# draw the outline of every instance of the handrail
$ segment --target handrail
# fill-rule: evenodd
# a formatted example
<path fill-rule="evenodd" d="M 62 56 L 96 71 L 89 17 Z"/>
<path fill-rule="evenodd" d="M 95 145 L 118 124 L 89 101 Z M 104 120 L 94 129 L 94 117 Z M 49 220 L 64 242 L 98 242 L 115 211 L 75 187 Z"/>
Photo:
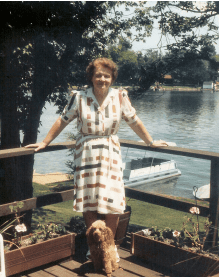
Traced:
<path fill-rule="evenodd" d="M 207 215 L 209 211 L 210 221 L 216 226 L 218 226 L 218 212 L 219 190 L 219 153 L 213 152 L 189 149 L 185 148 L 173 147 L 166 147 L 152 148 L 148 146 L 143 142 L 139 142 L 131 140 L 119 139 L 121 146 L 139 149 L 144 150 L 164 153 L 184 156 L 196 158 L 209 160 L 211 161 L 210 182 L 210 204 L 209 208 L 200 206 L 203 215 Z M 126 196 L 133 197 L 134 198 L 164 206 L 184 211 L 189 208 L 189 203 L 186 201 L 174 200 L 167 196 L 156 194 L 149 193 L 145 192 L 141 192 L 141 193 L 136 190 L 129 188 L 125 188 Z M 75 141 L 69 141 L 65 142 L 59 143 L 54 143 L 36 153 L 33 148 L 23 148 L 25 147 L 1 150 L 0 151 L 0 159 L 4 158 L 8 158 L 17 156 L 28 155 L 36 154 L 45 152 L 69 149 L 75 147 Z M 44 197 L 33 198 L 24 200 L 26 204 L 24 208 L 26 210 L 41 206 L 48 205 L 47 203 L 55 203 L 69 200 L 69 196 L 67 196 L 66 191 L 60 193 L 50 194 L 53 200 L 48 200 L 43 203 L 39 200 L 44 198 L 44 200 L 48 199 L 49 195 L 45 195 Z M 8 211 L 9 205 L 14 203 L 7 203 L 9 204 L 0 205 L 0 216 L 10 214 Z"/>
<path fill-rule="evenodd" d="M 6 204 L 0 205 L 0 217 L 16 213 L 12 207 L 16 207 L 17 212 L 22 212 L 33 209 L 38 208 L 45 206 L 63 202 L 68 201 L 73 199 L 74 189 L 65 190 L 60 192 L 56 192 L 23 200 L 22 203 L 23 203 L 22 207 L 18 208 L 18 203 L 22 201 L 16 201 Z M 125 192 L 127 197 L 154 204 L 185 212 L 189 212 L 189 210 L 192 206 L 192 203 L 189 201 L 176 199 L 172 197 L 155 193 L 150 193 L 131 188 L 125 187 Z M 209 208 L 201 203 L 196 206 L 200 209 L 200 216 L 209 216 Z"/>
<path fill-rule="evenodd" d="M 162 147 L 154 148 L 147 146 L 144 142 L 140 142 L 131 140 L 120 139 L 120 145 L 123 146 L 128 147 L 145 150 L 151 151 L 164 153 L 168 154 L 172 154 L 190 157 L 203 159 L 210 160 L 214 158 L 219 158 L 219 153 L 206 151 L 190 149 L 186 148 L 174 147 L 167 146 L 169 147 Z"/>
<path fill-rule="evenodd" d="M 73 200 L 74 191 L 75 190 L 71 189 L 70 190 L 66 190 L 61 192 L 56 192 L 49 194 L 31 198 L 23 200 L 22 203 L 23 203 L 22 207 L 18 208 L 18 203 L 22 201 L 16 201 L 9 203 L 1 205 L 0 206 L 0 217 L 12 214 L 16 213 L 14 212 L 16 211 L 12 208 L 15 207 L 17 212 L 22 212 L 33 209 L 38 208 L 40 208 L 44 206 L 55 204 L 71 200 Z"/>
<path fill-rule="evenodd" d="M 121 146 L 129 147 L 138 149 L 165 153 L 191 157 L 210 160 L 214 158 L 219 158 L 219 153 L 206 151 L 197 150 L 185 148 L 173 147 L 169 147 L 171 146 L 166 147 L 152 148 L 148 146 L 143 142 L 140 142 L 131 140 L 119 139 Z M 57 143 L 53 143 L 48 146 L 44 149 L 36 153 L 33 148 L 24 148 L 26 147 L 8 149 L 0 150 L 0 159 L 3 158 L 7 158 L 17 156 L 27 155 L 47 152 L 54 151 L 63 150 L 76 147 L 75 146 L 76 141 L 66 141 L 68 142 Z"/>
<path fill-rule="evenodd" d="M 34 148 L 25 148 L 25 147 L 6 149 L 0 150 L 0 159 L 26 155 L 41 153 L 53 151 L 63 150 L 76 147 L 75 146 L 75 141 L 66 141 L 68 142 L 56 143 L 51 144 L 44 149 L 37 152 L 34 151 Z"/>

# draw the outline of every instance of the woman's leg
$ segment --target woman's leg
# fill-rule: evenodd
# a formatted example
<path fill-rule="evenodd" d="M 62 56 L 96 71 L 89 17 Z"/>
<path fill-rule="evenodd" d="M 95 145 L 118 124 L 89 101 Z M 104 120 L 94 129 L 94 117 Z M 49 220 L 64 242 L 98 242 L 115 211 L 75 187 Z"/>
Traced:
<path fill-rule="evenodd" d="M 114 238 L 117 230 L 117 229 L 119 221 L 119 215 L 117 214 L 106 214 L 105 217 L 106 226 L 110 228 L 112 230 L 113 234 Z M 115 246 L 116 255 L 117 259 L 117 263 L 118 261 L 119 263 L 120 259 L 117 249 L 117 246 Z"/>
<path fill-rule="evenodd" d="M 87 229 L 92 225 L 92 223 L 96 221 L 97 219 L 97 212 L 95 211 L 86 211 L 88 212 L 84 212 L 83 215 Z"/>
<path fill-rule="evenodd" d="M 94 222 L 97 220 L 97 212 L 95 211 L 86 211 L 88 212 L 83 212 L 83 215 L 85 222 L 87 230 L 88 230 L 88 229 L 92 224 Z M 86 257 L 88 260 L 92 258 L 91 257 L 90 249 L 88 249 L 86 256 Z"/>
<path fill-rule="evenodd" d="M 115 236 L 117 230 L 119 219 L 119 215 L 117 214 L 106 214 L 105 217 L 106 226 L 110 228 L 112 231 L 115 238 Z"/>
<path fill-rule="evenodd" d="M 112 231 L 115 238 L 115 236 L 117 230 L 119 219 L 119 215 L 117 214 L 105 214 L 104 216 L 106 224 L 107 228 L 108 226 Z M 96 221 L 98 215 L 96 211 L 86 211 L 88 212 L 84 212 L 83 215 L 87 229 L 92 225 L 92 223 Z"/>

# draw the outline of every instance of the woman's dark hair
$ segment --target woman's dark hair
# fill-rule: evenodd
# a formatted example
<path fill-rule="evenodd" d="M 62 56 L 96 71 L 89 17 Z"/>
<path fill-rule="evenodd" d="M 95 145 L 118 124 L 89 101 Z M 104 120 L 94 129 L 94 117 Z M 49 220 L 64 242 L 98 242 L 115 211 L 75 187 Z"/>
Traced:
<path fill-rule="evenodd" d="M 96 67 L 100 65 L 104 67 L 105 67 L 109 68 L 112 72 L 112 84 L 115 81 L 118 75 L 118 69 L 116 64 L 111 60 L 107 58 L 98 58 L 89 63 L 89 64 L 86 69 L 86 74 L 87 80 L 89 84 L 89 85 L 93 85 L 92 80 L 94 73 Z"/>

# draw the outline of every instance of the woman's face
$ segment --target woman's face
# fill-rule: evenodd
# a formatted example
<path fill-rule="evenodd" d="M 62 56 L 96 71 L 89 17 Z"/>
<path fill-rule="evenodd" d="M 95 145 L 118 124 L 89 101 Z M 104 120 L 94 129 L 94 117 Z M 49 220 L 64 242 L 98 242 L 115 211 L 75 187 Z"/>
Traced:
<path fill-rule="evenodd" d="M 92 79 L 93 86 L 94 90 L 94 92 L 101 93 L 99 92 L 103 93 L 107 92 L 109 88 L 112 83 L 112 70 L 108 68 L 101 65 L 99 65 L 95 68 L 94 73 Z"/>

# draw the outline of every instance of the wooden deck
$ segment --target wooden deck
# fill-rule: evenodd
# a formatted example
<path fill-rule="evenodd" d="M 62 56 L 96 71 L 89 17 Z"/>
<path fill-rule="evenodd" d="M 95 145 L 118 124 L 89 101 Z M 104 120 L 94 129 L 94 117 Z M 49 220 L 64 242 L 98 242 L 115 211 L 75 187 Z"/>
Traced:
<path fill-rule="evenodd" d="M 93 265 L 91 261 L 83 261 L 78 260 L 76 255 L 73 260 L 69 261 L 64 261 L 57 264 L 50 265 L 43 268 L 36 269 L 31 271 L 24 274 L 16 275 L 18 277 L 55 277 L 53 276 L 60 277 L 73 277 L 77 276 L 92 277 L 97 277 L 106 276 L 104 271 L 99 273 L 95 273 L 94 270 Z M 165 269 L 160 269 L 154 265 L 148 263 L 135 257 L 130 255 L 129 249 L 120 248 L 119 251 L 120 258 L 119 269 L 112 273 L 112 277 L 123 277 L 121 276 L 132 277 L 136 276 L 143 277 L 147 276 L 150 277 L 157 277 L 161 276 L 166 277 L 171 276 L 180 277 L 180 274 L 174 275 Z"/>
<path fill-rule="evenodd" d="M 128 249 L 119 248 L 119 252 L 120 258 L 119 269 L 112 273 L 112 277 L 174 277 L 186 277 L 186 275 L 182 275 L 179 273 L 169 272 L 168 269 L 162 268 L 152 264 L 148 264 L 146 261 L 142 260 L 130 255 Z M 78 276 L 85 277 L 99 277 L 106 276 L 105 272 L 99 273 L 95 273 L 93 266 L 91 261 L 84 262 L 80 261 L 75 257 L 72 261 L 64 261 L 57 264 L 46 266 L 43 268 L 33 270 L 24 274 L 16 275 L 16 277 L 74 277 Z M 218 274 L 212 277 L 217 277 L 220 275 Z"/>
<path fill-rule="evenodd" d="M 33 269 L 33 270 L 12 276 L 10 277 L 74 277 L 78 276 L 85 277 L 99 277 L 106 276 L 105 272 L 95 273 L 93 265 L 91 261 L 86 261 L 87 244 L 85 239 L 86 238 L 82 237 L 76 240 L 76 252 L 72 260 L 66 260 L 51 264 L 38 268 Z M 130 239 L 127 239 L 118 250 L 120 256 L 119 269 L 112 273 L 112 277 L 194 277 L 192 276 L 182 275 L 179 273 L 172 272 L 168 269 L 148 262 L 134 256 L 130 254 Z M 219 276 L 218 274 L 213 277 Z"/>

